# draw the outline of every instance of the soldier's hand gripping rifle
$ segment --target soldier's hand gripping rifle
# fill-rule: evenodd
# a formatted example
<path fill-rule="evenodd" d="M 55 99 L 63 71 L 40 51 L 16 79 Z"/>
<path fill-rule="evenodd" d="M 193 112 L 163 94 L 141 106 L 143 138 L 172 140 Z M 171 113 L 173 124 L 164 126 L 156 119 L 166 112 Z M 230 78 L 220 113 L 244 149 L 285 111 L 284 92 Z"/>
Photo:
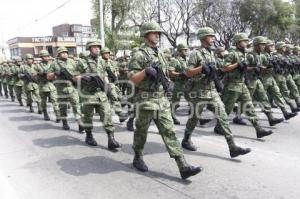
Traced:
<path fill-rule="evenodd" d="M 73 80 L 73 76 L 70 72 L 69 74 L 69 71 L 64 68 L 61 68 L 60 71 L 56 72 L 55 75 L 62 77 L 64 80 L 71 81 L 71 82 L 75 87 L 77 84 L 77 82 Z"/>
<path fill-rule="evenodd" d="M 240 72 L 244 74 L 245 82 L 246 85 L 249 85 L 250 80 L 248 75 L 247 68 L 248 64 L 247 60 L 243 59 L 245 60 L 240 61 L 238 64 L 238 68 L 240 71 Z"/>
<path fill-rule="evenodd" d="M 82 81 L 85 83 L 96 92 L 98 90 L 102 90 L 100 91 L 106 92 L 107 97 L 111 100 L 113 101 L 117 101 L 118 99 L 117 100 L 113 94 L 112 95 L 112 90 L 109 84 L 105 83 L 98 75 L 87 75 L 82 77 Z"/>
<path fill-rule="evenodd" d="M 108 77 L 110 81 L 110 82 L 115 83 L 118 79 L 116 75 L 114 74 L 110 68 L 107 68 L 106 71 L 108 75 Z"/>
<path fill-rule="evenodd" d="M 170 83 L 171 83 L 169 79 L 166 76 L 161 67 L 161 66 L 160 62 L 155 62 L 151 64 L 151 67 L 155 69 L 157 73 L 157 78 L 155 79 L 154 80 L 150 87 L 151 90 L 158 90 L 159 86 L 162 85 L 166 96 L 169 98 L 172 96 L 173 89 Z"/>
<path fill-rule="evenodd" d="M 223 84 L 218 77 L 218 75 L 216 67 L 214 63 L 211 63 L 203 65 L 202 71 L 206 76 L 205 80 L 204 78 L 204 82 L 207 86 L 212 80 L 215 84 L 216 89 L 218 92 L 222 92 L 224 88 L 224 86 Z"/>

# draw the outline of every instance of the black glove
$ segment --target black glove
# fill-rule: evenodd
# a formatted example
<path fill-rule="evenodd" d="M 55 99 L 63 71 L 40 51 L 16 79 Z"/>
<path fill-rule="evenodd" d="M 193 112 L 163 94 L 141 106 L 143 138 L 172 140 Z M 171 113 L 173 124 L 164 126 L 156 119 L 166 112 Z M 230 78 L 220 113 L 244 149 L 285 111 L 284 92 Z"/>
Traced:
<path fill-rule="evenodd" d="M 261 69 L 260 65 L 259 65 L 255 67 L 255 72 L 256 74 L 260 74 L 261 70 Z"/>
<path fill-rule="evenodd" d="M 152 67 L 146 67 L 145 69 L 145 73 L 147 77 L 154 78 L 158 77 L 157 76 L 157 71 Z"/>
<path fill-rule="evenodd" d="M 208 74 L 209 76 L 212 70 L 210 66 L 211 65 L 207 65 L 205 63 L 202 67 L 202 73 L 208 76 Z"/>
<path fill-rule="evenodd" d="M 90 77 L 92 76 L 86 75 L 84 77 L 83 75 L 81 79 L 84 80 L 82 81 L 90 82 L 92 78 Z"/>
<path fill-rule="evenodd" d="M 56 76 L 60 76 L 61 74 L 61 72 L 60 71 L 56 71 L 55 74 Z"/>
<path fill-rule="evenodd" d="M 183 78 L 187 78 L 187 76 L 186 72 L 181 72 L 179 75 L 179 77 Z"/>
<path fill-rule="evenodd" d="M 246 71 L 247 67 L 247 63 L 246 60 L 244 60 L 238 63 L 238 68 L 239 66 L 240 71 Z"/>

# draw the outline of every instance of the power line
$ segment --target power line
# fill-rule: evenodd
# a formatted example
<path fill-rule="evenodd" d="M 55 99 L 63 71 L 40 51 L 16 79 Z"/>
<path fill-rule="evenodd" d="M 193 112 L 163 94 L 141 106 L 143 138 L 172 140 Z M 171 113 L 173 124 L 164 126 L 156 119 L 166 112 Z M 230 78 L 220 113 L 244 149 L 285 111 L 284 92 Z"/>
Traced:
<path fill-rule="evenodd" d="M 35 23 L 40 21 L 49 16 L 58 10 L 62 8 L 66 5 L 72 1 L 74 0 L 68 0 L 66 1 L 62 4 L 57 7 L 49 12 L 43 16 L 34 20 L 35 21 L 30 22 L 27 24 L 17 29 L 19 31 L 26 27 L 27 27 Z"/>

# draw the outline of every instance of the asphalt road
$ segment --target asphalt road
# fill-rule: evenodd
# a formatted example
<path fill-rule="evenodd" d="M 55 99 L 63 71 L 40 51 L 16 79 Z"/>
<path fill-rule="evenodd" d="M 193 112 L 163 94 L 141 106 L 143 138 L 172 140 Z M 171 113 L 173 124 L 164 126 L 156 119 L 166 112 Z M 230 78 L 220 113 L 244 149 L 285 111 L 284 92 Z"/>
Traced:
<path fill-rule="evenodd" d="M 98 148 L 84 145 L 84 135 L 76 133 L 77 127 L 73 119 L 71 125 L 72 131 L 62 131 L 61 124 L 57 124 L 53 121 L 47 122 L 42 120 L 42 116 L 35 113 L 29 113 L 26 107 L 21 107 L 1 97 L 0 102 L 0 199 L 118 199 L 149 198 L 162 199 L 187 198 L 203 199 L 228 198 L 232 199 L 241 198 L 273 198 L 299 198 L 300 192 L 300 116 L 275 126 L 273 135 L 262 140 L 256 140 L 254 129 L 250 126 L 239 126 L 231 124 L 232 129 L 238 144 L 244 147 L 250 147 L 253 151 L 245 156 L 234 159 L 230 158 L 227 145 L 224 138 L 213 133 L 214 122 L 208 123 L 207 128 L 197 127 L 193 135 L 193 141 L 198 147 L 198 152 L 191 152 L 185 151 L 187 161 L 194 165 L 200 165 L 204 167 L 204 171 L 186 181 L 181 180 L 175 161 L 169 157 L 155 126 L 151 126 L 145 151 L 145 160 L 149 167 L 149 172 L 141 173 L 132 168 L 131 162 L 133 157 L 132 145 L 133 133 L 126 130 L 125 124 L 119 124 L 117 118 L 114 117 L 116 128 L 116 137 L 123 145 L 121 150 L 116 153 L 106 150 L 107 142 L 106 136 L 97 117 L 95 117 L 96 127 L 95 137 L 99 144 Z M 179 110 L 182 125 L 176 127 L 176 132 L 180 140 L 182 139 L 186 121 L 186 107 L 184 104 Z M 260 114 L 262 125 L 267 126 L 266 117 Z M 275 110 L 277 117 L 281 117 L 279 111 Z"/>

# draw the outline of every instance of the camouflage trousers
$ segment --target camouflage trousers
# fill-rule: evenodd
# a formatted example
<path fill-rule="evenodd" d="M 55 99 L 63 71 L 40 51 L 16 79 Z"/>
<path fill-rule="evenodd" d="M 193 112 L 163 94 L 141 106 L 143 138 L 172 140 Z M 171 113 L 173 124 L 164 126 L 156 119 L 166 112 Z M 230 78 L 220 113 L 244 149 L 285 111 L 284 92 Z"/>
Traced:
<path fill-rule="evenodd" d="M 3 90 L 2 87 L 3 89 L 2 85 L 2 81 L 0 81 L 0 94 L 2 95 L 3 94 L 2 91 Z"/>
<path fill-rule="evenodd" d="M 192 105 L 192 116 L 188 119 L 185 132 L 189 135 L 191 135 L 195 128 L 198 122 L 205 107 L 208 106 L 212 108 L 210 110 L 214 112 L 217 120 L 217 124 L 216 128 L 217 128 L 222 132 L 223 132 L 226 139 L 230 139 L 232 137 L 232 133 L 229 127 L 229 122 L 228 124 L 227 119 L 228 115 L 226 114 L 225 107 L 221 99 L 219 93 L 215 90 L 217 89 L 213 89 L 208 91 L 210 94 L 210 98 L 204 98 L 200 96 L 192 97 L 189 98 L 189 101 Z"/>
<path fill-rule="evenodd" d="M 21 102 L 22 100 L 22 96 L 24 89 L 24 87 L 22 86 L 14 86 L 14 88 L 17 100 L 19 101 L 17 102 Z"/>
<path fill-rule="evenodd" d="M 41 102 L 41 96 L 40 98 L 39 90 L 37 85 L 32 87 L 31 89 L 26 89 L 27 86 L 25 85 L 26 102 L 27 105 L 31 105 L 34 102 L 38 103 L 39 106 Z"/>
<path fill-rule="evenodd" d="M 248 120 L 255 126 L 257 125 L 257 121 L 258 121 L 252 101 L 252 98 L 250 93 L 247 87 L 244 83 L 229 83 L 225 85 L 225 86 L 223 94 L 223 101 L 225 105 L 225 109 L 228 116 L 231 112 L 232 112 L 235 105 L 235 103 L 239 102 L 240 104 L 240 113 L 245 113 L 245 116 L 246 114 Z"/>
<path fill-rule="evenodd" d="M 100 120 L 103 124 L 103 127 L 108 134 L 114 132 L 114 126 L 112 120 L 112 111 L 111 106 L 108 100 L 108 99 L 97 102 L 83 102 L 82 107 L 82 117 L 83 127 L 84 127 L 86 131 L 92 131 L 93 127 L 93 120 L 94 112 L 98 113 L 100 116 Z"/>
<path fill-rule="evenodd" d="M 267 92 L 268 96 L 272 97 L 272 98 L 278 107 L 280 107 L 281 110 L 285 110 L 286 109 L 285 105 L 286 105 L 285 101 L 275 80 L 271 75 L 270 77 L 266 77 L 262 79 L 262 82 L 264 86 L 265 91 Z"/>
<path fill-rule="evenodd" d="M 58 102 L 58 98 L 57 91 L 55 90 L 47 92 L 40 92 L 41 100 L 41 107 L 42 111 L 47 111 L 47 104 L 48 98 L 49 100 L 52 104 L 55 115 L 58 117 L 60 116 L 59 106 Z"/>
<path fill-rule="evenodd" d="M 276 81 L 282 95 L 286 103 L 289 105 L 293 104 L 293 101 L 290 96 L 290 91 L 287 85 L 287 82 L 285 78 L 281 79 L 276 78 Z"/>
<path fill-rule="evenodd" d="M 5 97 L 6 96 L 8 96 L 8 84 L 6 83 L 2 83 L 2 85 Z"/>
<path fill-rule="evenodd" d="M 138 154 L 142 154 L 147 139 L 148 129 L 153 119 L 158 129 L 160 135 L 161 135 L 167 150 L 171 158 L 182 156 L 183 152 L 175 134 L 173 121 L 172 119 L 171 112 L 170 108 L 165 108 L 161 110 L 145 110 L 141 108 L 137 108 L 136 123 L 135 121 L 136 129 L 134 133 L 133 150 Z"/>
<path fill-rule="evenodd" d="M 58 97 L 57 98 L 59 106 L 61 119 L 67 119 L 68 114 L 67 116 L 68 105 L 71 104 L 71 105 L 75 119 L 78 121 L 81 119 L 81 111 L 80 100 L 78 92 L 73 86 L 66 90 L 68 90 L 68 92 L 63 92 L 63 90 L 57 90 Z"/>
<path fill-rule="evenodd" d="M 8 88 L 9 94 L 12 99 L 15 97 L 14 92 L 14 85 L 12 84 L 8 84 Z"/>
<path fill-rule="evenodd" d="M 269 99 L 262 82 L 258 79 L 259 80 L 255 80 L 249 83 L 248 88 L 253 101 L 259 102 L 262 106 L 263 110 L 266 112 L 271 112 L 271 106 L 269 102 Z"/>
<path fill-rule="evenodd" d="M 300 100 L 298 99 L 299 97 L 299 91 L 297 86 L 292 76 L 292 75 L 289 74 L 286 79 L 287 81 L 287 85 L 290 91 L 290 97 L 295 100 Z"/>

